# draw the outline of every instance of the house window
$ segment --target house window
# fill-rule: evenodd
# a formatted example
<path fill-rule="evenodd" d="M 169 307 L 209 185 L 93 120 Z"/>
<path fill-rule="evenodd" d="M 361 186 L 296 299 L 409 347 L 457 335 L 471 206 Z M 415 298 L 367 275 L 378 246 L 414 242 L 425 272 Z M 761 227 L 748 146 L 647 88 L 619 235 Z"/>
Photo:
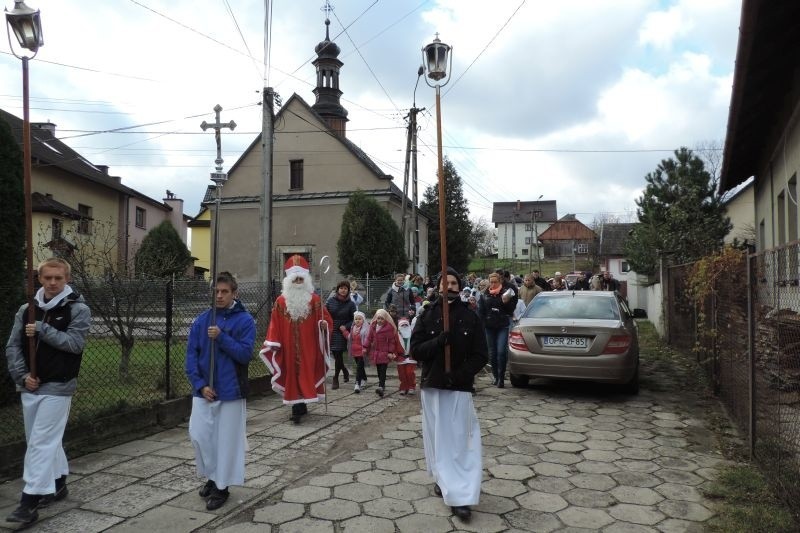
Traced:
<path fill-rule="evenodd" d="M 586 243 L 578 243 L 576 246 L 576 253 L 579 254 L 588 254 L 589 248 L 588 244 Z"/>
<path fill-rule="evenodd" d="M 525 256 L 529 255 L 529 249 L 525 248 L 524 247 L 521 251 L 521 255 Z"/>
<path fill-rule="evenodd" d="M 51 238 L 52 241 L 56 241 L 62 237 L 62 221 L 57 218 L 53 218 L 51 224 L 51 231 L 52 229 Z"/>
<path fill-rule="evenodd" d="M 533 224 L 525 224 L 525 231 L 529 232 L 533 230 L 532 225 Z"/>
<path fill-rule="evenodd" d="M 626 273 L 630 271 L 630 267 L 628 262 L 626 261 L 621 261 L 621 272 Z"/>
<path fill-rule="evenodd" d="M 290 190 L 303 190 L 303 160 L 290 160 Z"/>
<path fill-rule="evenodd" d="M 532 241 L 532 238 L 530 237 L 525 237 L 525 245 L 530 245 Z"/>
<path fill-rule="evenodd" d="M 146 210 L 140 207 L 136 207 L 135 214 L 135 223 L 136 227 L 144 229 L 146 228 Z"/>
<path fill-rule="evenodd" d="M 91 213 L 92 209 L 90 206 L 79 204 L 78 206 L 78 210 L 81 216 L 78 222 L 78 233 L 83 234 L 91 234 Z"/>

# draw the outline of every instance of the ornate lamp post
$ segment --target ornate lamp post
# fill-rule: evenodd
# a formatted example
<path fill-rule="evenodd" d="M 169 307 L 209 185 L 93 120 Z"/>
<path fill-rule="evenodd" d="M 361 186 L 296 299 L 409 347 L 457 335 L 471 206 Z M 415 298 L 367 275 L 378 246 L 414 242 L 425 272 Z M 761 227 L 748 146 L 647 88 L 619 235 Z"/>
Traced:
<path fill-rule="evenodd" d="M 31 152 L 29 107 L 29 85 L 28 62 L 34 57 L 43 43 L 43 37 L 39 10 L 34 10 L 25 5 L 24 1 L 17 0 L 12 11 L 5 10 L 5 15 L 8 28 L 8 35 L 9 45 L 14 56 L 22 61 L 23 79 L 23 131 L 22 135 L 23 155 L 24 203 L 26 235 L 26 295 L 28 302 L 28 323 L 35 323 L 35 306 L 33 302 L 34 293 L 33 270 L 32 207 L 31 167 L 32 163 Z M 29 369 L 31 377 L 36 378 L 35 337 L 28 337 L 29 359 Z M 32 56 L 19 55 L 14 49 L 11 39 L 12 31 L 20 47 L 32 52 Z"/>
<path fill-rule="evenodd" d="M 541 271 L 541 265 L 539 252 L 538 247 L 538 231 L 535 230 L 536 219 L 537 213 L 537 207 L 533 206 L 531 213 L 530 245 L 529 252 L 528 273 L 532 273 L 532 258 L 534 246 L 536 246 L 536 252 L 539 270 Z M 536 203 L 537 203 L 542 199 L 543 195 L 541 195 L 537 198 Z M 533 240 L 534 230 L 537 236 L 536 241 Z"/>
<path fill-rule="evenodd" d="M 445 85 L 451 80 L 448 76 L 448 67 L 452 67 L 452 48 L 448 45 L 441 42 L 437 33 L 433 42 L 427 45 L 422 49 L 423 63 L 426 75 L 426 82 L 430 87 L 434 87 L 436 92 L 437 149 L 438 163 L 439 224 L 441 268 L 441 278 L 447 288 L 447 262 L 445 206 L 446 202 L 445 181 L 443 170 L 442 138 L 440 92 L 440 87 Z M 449 331 L 449 312 L 448 305 L 444 304 L 442 308 L 443 328 L 445 332 Z M 449 345 L 445 345 L 445 372 L 450 372 L 450 354 Z M 446 293 L 440 296 L 446 298 Z"/>

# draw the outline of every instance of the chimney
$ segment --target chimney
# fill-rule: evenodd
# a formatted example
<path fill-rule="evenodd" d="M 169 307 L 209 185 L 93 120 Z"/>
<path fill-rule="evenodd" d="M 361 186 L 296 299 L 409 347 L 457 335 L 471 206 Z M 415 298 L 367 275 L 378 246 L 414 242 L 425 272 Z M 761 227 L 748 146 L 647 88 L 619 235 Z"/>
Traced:
<path fill-rule="evenodd" d="M 102 174 L 108 176 L 109 170 L 109 166 L 107 165 L 94 165 Z"/>
<path fill-rule="evenodd" d="M 55 138 L 56 128 L 56 124 L 52 123 L 48 121 L 44 123 L 31 123 L 32 127 L 37 129 L 42 133 L 44 138 Z"/>

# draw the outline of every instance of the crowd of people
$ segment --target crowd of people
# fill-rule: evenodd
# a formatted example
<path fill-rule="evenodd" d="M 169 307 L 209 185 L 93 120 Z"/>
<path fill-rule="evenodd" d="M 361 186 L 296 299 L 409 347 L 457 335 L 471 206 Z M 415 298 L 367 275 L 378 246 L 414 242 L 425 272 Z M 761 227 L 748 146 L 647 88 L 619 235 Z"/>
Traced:
<path fill-rule="evenodd" d="M 483 279 L 472 274 L 464 277 L 452 269 L 435 279 L 398 273 L 370 320 L 359 308 L 365 302 L 355 281 L 341 280 L 325 299 L 315 292 L 307 260 L 297 254 L 287 260 L 281 295 L 275 300 L 260 357 L 270 371 L 273 389 L 291 409 L 291 421 L 297 425 L 308 412 L 308 404 L 327 400 L 326 376 L 333 367 L 331 390 L 349 382 L 351 374 L 344 356 L 348 352 L 354 363 L 354 393 L 360 394 L 367 386 L 366 365 L 374 365 L 377 375 L 376 396 L 384 398 L 388 368 L 393 364 L 398 374 L 400 397 L 416 395 L 418 364 L 424 452 L 428 471 L 435 481 L 434 490 L 461 520 L 468 520 L 479 498 L 482 472 L 480 429 L 472 400 L 475 376 L 490 363 L 494 387 L 504 388 L 510 328 L 538 293 L 545 291 L 574 290 L 618 290 L 618 284 L 608 272 L 598 275 L 580 272 L 572 282 L 558 272 L 547 280 L 536 270 L 521 277 L 499 269 Z M 23 478 L 25 482 L 19 505 L 5 520 L 29 525 L 38 519 L 38 509 L 67 496 L 68 465 L 62 441 L 92 314 L 82 297 L 70 287 L 70 264 L 54 257 L 38 265 L 38 277 L 42 286 L 35 296 L 32 316 L 26 303 L 18 310 L 6 349 L 9 372 L 21 395 L 27 444 Z M 188 337 L 185 371 L 194 393 L 188 435 L 194 448 L 198 476 L 206 480 L 199 492 L 209 510 L 218 509 L 229 499 L 229 486 L 244 484 L 246 445 L 246 402 L 249 364 L 256 340 L 255 320 L 238 299 L 238 282 L 231 273 L 220 272 L 214 281 L 214 304 L 194 320 Z"/>

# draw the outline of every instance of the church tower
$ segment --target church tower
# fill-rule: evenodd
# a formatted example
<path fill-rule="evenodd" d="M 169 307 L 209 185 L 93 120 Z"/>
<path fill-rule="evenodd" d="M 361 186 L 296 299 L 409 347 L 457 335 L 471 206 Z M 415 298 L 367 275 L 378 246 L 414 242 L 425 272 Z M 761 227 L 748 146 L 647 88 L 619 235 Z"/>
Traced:
<path fill-rule="evenodd" d="M 327 17 L 325 21 L 326 29 L 325 39 L 314 48 L 318 58 L 311 63 L 316 67 L 317 75 L 316 87 L 313 91 L 316 97 L 316 102 L 312 107 L 326 122 L 330 128 L 338 134 L 345 137 L 348 111 L 341 106 L 340 99 L 342 92 L 339 88 L 339 71 L 343 64 L 338 58 L 341 50 L 329 37 L 329 29 L 330 21 Z"/>

